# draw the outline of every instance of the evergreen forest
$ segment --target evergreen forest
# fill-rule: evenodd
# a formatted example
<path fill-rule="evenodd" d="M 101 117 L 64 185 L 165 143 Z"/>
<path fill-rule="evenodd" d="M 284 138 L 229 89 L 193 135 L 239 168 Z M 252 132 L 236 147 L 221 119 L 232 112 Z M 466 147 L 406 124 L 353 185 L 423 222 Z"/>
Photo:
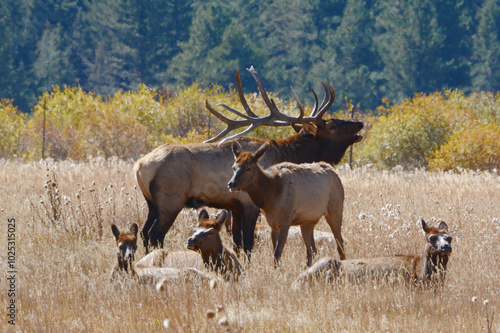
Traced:
<path fill-rule="evenodd" d="M 252 65 L 260 72 L 267 89 L 287 99 L 292 97 L 290 86 L 294 87 L 300 97 L 311 103 L 311 88 L 322 91 L 318 79 L 329 80 L 335 88 L 338 100 L 359 103 L 361 109 L 375 110 L 386 99 L 396 104 L 417 93 L 428 93 L 445 89 L 459 89 L 465 93 L 500 90 L 500 2 L 496 0 L 406 0 L 243 0 L 197 1 L 175 0 L 100 0 L 0 0 L 0 98 L 13 99 L 19 111 L 31 113 L 40 95 L 56 86 L 76 87 L 103 96 L 112 96 L 119 91 L 138 90 L 141 84 L 164 91 L 174 91 L 180 86 L 189 86 L 195 82 L 206 87 L 216 83 L 227 89 L 234 87 L 234 74 L 239 70 L 246 73 L 242 76 L 245 93 L 257 91 L 255 83 L 244 69 Z"/>

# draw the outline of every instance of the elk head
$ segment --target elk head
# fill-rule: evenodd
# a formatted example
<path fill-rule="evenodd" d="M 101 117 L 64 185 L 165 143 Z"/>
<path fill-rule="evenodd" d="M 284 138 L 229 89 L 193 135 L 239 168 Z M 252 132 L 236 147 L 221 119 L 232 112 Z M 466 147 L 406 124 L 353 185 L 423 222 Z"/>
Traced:
<path fill-rule="evenodd" d="M 426 249 L 428 255 L 433 256 L 439 256 L 448 258 L 452 251 L 451 244 L 452 238 L 449 234 L 448 225 L 443 221 L 440 222 L 437 228 L 429 227 L 427 223 L 421 218 L 421 223 L 423 232 L 427 239 L 428 243 Z"/>
<path fill-rule="evenodd" d="M 247 187 L 250 183 L 256 179 L 256 173 L 260 171 L 260 168 L 257 164 L 260 159 L 269 147 L 269 143 L 266 142 L 253 153 L 247 151 L 243 152 L 241 145 L 236 141 L 232 141 L 232 149 L 235 160 L 235 162 L 232 167 L 233 175 L 228 183 L 228 187 L 231 192 L 236 192 Z"/>
<path fill-rule="evenodd" d="M 124 232 L 122 234 L 114 223 L 111 227 L 113 233 L 115 237 L 118 248 L 117 254 L 119 269 L 127 271 L 129 268 L 132 269 L 132 265 L 134 258 L 135 253 L 137 249 L 137 240 L 138 226 L 135 222 L 131 227 L 129 232 Z"/>
<path fill-rule="evenodd" d="M 186 247 L 190 250 L 202 252 L 202 255 L 209 252 L 211 253 L 222 252 L 222 242 L 220 238 L 219 233 L 228 216 L 228 212 L 225 209 L 218 212 L 214 219 L 211 219 L 208 213 L 205 209 L 202 209 L 199 214 L 198 219 L 198 225 L 194 230 L 192 236 L 187 241 Z"/>

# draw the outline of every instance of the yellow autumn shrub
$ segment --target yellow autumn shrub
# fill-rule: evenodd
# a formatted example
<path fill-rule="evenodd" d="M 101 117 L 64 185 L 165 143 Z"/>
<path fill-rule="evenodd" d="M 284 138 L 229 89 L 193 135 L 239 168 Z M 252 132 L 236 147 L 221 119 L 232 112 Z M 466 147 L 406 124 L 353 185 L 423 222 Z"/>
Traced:
<path fill-rule="evenodd" d="M 438 93 L 428 95 L 417 95 L 412 99 L 406 99 L 400 105 L 382 106 L 378 109 L 379 114 L 371 130 L 365 139 L 361 154 L 361 158 L 364 163 L 372 163 L 381 167 L 387 167 L 391 168 L 400 165 L 407 167 L 418 167 L 425 166 L 435 149 L 445 142 L 452 131 L 444 114 L 451 112 L 448 106 L 442 102 L 444 97 Z"/>
<path fill-rule="evenodd" d="M 100 96 L 83 91 L 80 87 L 61 87 L 55 86 L 52 92 L 45 92 L 35 107 L 31 121 L 33 130 L 30 137 L 32 156 L 41 156 L 42 149 L 45 157 L 60 159 L 70 158 L 76 160 L 88 158 L 94 156 L 129 158 L 136 158 L 149 148 L 148 142 L 149 134 L 146 128 L 139 123 L 133 114 L 123 107 L 123 103 L 116 102 L 116 98 L 104 100 Z"/>
<path fill-rule="evenodd" d="M 88 122 L 99 107 L 100 97 L 93 94 L 85 92 L 79 87 L 65 87 L 62 89 L 55 85 L 52 92 L 45 92 L 40 98 L 34 109 L 33 114 L 31 119 L 33 132 L 30 138 L 31 143 L 30 145 L 31 155 L 41 157 L 42 149 L 44 152 L 44 157 L 49 157 L 61 159 L 69 158 L 78 159 L 85 157 L 90 149 L 92 132 Z"/>
<path fill-rule="evenodd" d="M 17 107 L 13 106 L 13 101 L 9 99 L 0 99 L 0 158 L 8 158 L 13 156 L 18 157 L 26 157 L 28 148 L 25 139 L 27 127 L 27 119 L 26 115 L 18 111 Z"/>
<path fill-rule="evenodd" d="M 429 164 L 429 170 L 455 170 L 459 169 L 488 170 L 490 171 L 495 169 L 500 170 L 500 126 L 495 123 L 486 124 L 478 123 L 469 128 L 464 129 L 456 132 L 451 135 L 447 143 L 441 146 L 435 153 Z"/>
<path fill-rule="evenodd" d="M 470 142 L 473 129 L 482 128 L 480 124 L 492 123 L 494 127 L 499 125 L 500 101 L 500 94 L 484 93 L 476 93 L 466 96 L 463 92 L 456 90 L 447 90 L 442 93 L 418 94 L 411 99 L 404 100 L 401 104 L 391 105 L 385 100 L 384 105 L 378 108 L 379 115 L 374 123 L 372 128 L 366 136 L 360 154 L 360 163 L 372 163 L 383 168 L 390 168 L 399 165 L 409 168 L 428 167 L 432 169 L 440 168 L 451 169 L 462 167 L 475 169 L 484 167 L 484 157 L 487 151 L 494 149 L 493 141 L 484 139 L 482 150 L 469 151 L 466 165 L 463 158 L 458 158 L 456 147 L 466 147 Z M 482 140 L 478 136 L 473 140 Z M 486 133 L 492 133 L 490 128 Z"/>

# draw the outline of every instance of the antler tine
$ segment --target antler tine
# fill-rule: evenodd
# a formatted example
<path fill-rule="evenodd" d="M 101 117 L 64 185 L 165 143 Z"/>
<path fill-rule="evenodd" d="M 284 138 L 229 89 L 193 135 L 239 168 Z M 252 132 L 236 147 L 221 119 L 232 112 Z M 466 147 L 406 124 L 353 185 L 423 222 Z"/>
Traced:
<path fill-rule="evenodd" d="M 238 121 L 227 118 L 221 114 L 213 108 L 212 108 L 207 99 L 206 104 L 206 108 L 215 116 L 220 120 L 227 124 L 227 127 L 220 133 L 216 136 L 212 138 L 205 141 L 203 142 L 208 143 L 210 143 L 216 141 L 220 138 L 225 136 L 227 134 L 234 129 L 245 126 L 251 124 L 250 120 L 247 119 Z M 243 117 L 249 117 L 242 114 L 235 110 L 234 110 L 236 114 L 237 114 Z"/>
<path fill-rule="evenodd" d="M 301 114 L 304 114 L 304 110 L 302 105 L 293 87 L 291 85 L 291 89 L 297 101 Z"/>
<path fill-rule="evenodd" d="M 290 123 L 300 122 L 303 117 L 303 112 L 297 117 L 291 117 L 279 112 L 274 102 L 271 101 L 268 96 L 264 86 L 257 71 L 256 71 L 252 65 L 251 67 L 247 69 L 251 74 L 254 78 L 258 86 L 258 88 L 266 105 L 269 109 L 271 114 L 272 115 L 279 120 L 284 121 Z"/>
<path fill-rule="evenodd" d="M 311 90 L 313 94 L 315 101 L 315 103 L 312 111 L 309 117 L 310 118 L 315 116 L 313 115 L 317 112 L 318 108 L 318 101 L 317 94 L 315 92 L 314 88 L 311 88 Z"/>
<path fill-rule="evenodd" d="M 325 90 L 325 97 L 320 108 L 319 108 L 314 116 L 317 120 L 321 119 L 326 111 L 330 108 L 333 103 L 335 99 L 335 92 L 332 85 L 327 81 L 328 89 L 327 91 L 327 88 L 323 82 L 321 82 Z M 328 101 L 326 101 L 327 99 L 327 95 L 328 97 Z"/>
<path fill-rule="evenodd" d="M 325 89 L 325 96 L 320 106 L 318 108 L 318 99 L 314 89 L 311 89 L 313 93 L 315 100 L 315 104 L 310 116 L 308 117 L 304 117 L 301 122 L 319 122 L 322 118 L 325 112 L 330 108 L 334 101 L 335 97 L 335 93 L 333 88 L 327 80 L 328 91 L 324 83 L 320 81 Z"/>
<path fill-rule="evenodd" d="M 325 106 L 329 101 L 328 99 L 330 96 L 329 91 L 328 91 L 326 86 L 323 81 L 319 80 L 322 85 L 324 89 L 325 95 L 321 103 L 321 104 L 316 111 L 315 114 L 311 114 L 311 116 L 316 117 L 318 113 L 322 112 Z"/>
<path fill-rule="evenodd" d="M 243 131 L 239 133 L 233 135 L 229 137 L 223 139 L 218 145 L 219 146 L 224 143 L 230 140 L 237 138 L 246 134 L 253 130 L 254 128 L 258 126 L 258 125 L 251 124 L 250 126 L 249 126 Z"/>
<path fill-rule="evenodd" d="M 244 95 L 239 72 L 238 70 L 235 76 L 238 94 L 240 101 L 246 112 L 250 117 L 258 118 L 258 116 L 252 111 L 248 105 Z"/>
<path fill-rule="evenodd" d="M 255 118 L 250 116 L 248 116 L 230 107 L 225 104 L 221 103 L 220 103 L 216 105 L 221 106 L 223 107 L 229 111 L 243 118 L 248 119 L 246 120 L 258 119 L 258 116 L 255 116 Z M 251 110 L 249 111 L 252 113 L 253 113 Z"/>

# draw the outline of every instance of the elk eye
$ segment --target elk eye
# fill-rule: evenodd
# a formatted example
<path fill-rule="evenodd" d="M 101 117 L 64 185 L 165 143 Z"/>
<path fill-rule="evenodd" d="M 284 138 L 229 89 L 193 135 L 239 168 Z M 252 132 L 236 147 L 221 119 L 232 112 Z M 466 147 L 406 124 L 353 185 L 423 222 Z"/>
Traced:
<path fill-rule="evenodd" d="M 245 173 L 246 171 L 247 173 L 251 171 L 251 169 L 252 168 L 248 167 L 245 169 Z"/>
<path fill-rule="evenodd" d="M 331 132 L 332 131 L 336 130 L 337 128 L 335 125 L 331 124 L 328 126 L 328 128 Z"/>

